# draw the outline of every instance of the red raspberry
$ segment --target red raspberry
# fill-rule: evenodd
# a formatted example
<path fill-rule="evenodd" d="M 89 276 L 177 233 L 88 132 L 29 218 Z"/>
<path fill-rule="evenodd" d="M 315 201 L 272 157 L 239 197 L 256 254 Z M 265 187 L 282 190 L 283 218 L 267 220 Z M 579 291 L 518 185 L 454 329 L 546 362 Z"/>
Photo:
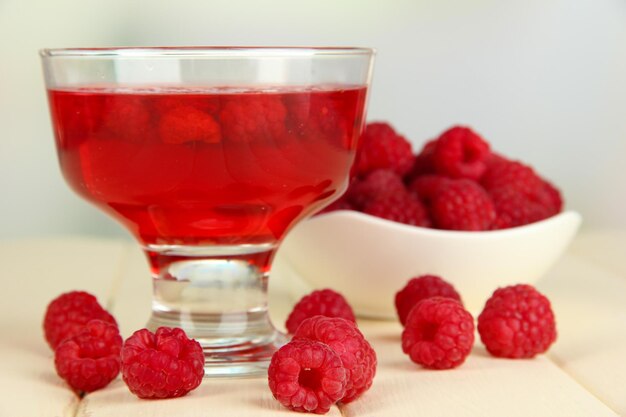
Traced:
<path fill-rule="evenodd" d="M 301 298 L 299 302 L 294 307 L 287 319 L 285 324 L 287 331 L 291 334 L 295 333 L 298 328 L 303 321 L 308 318 L 319 315 L 330 317 L 339 317 L 356 323 L 356 320 L 352 308 L 341 294 L 329 289 L 317 290 Z"/>
<path fill-rule="evenodd" d="M 163 143 L 179 144 L 196 141 L 200 141 L 208 143 L 219 143 L 221 140 L 221 134 L 220 127 L 212 116 L 191 106 L 184 106 L 174 108 L 165 114 L 160 120 L 159 130 Z"/>
<path fill-rule="evenodd" d="M 436 369 L 448 369 L 456 367 L 462 364 L 471 351 L 474 340 L 474 323 L 472 315 L 464 309 L 460 303 L 450 298 L 432 297 L 421 301 L 412 309 L 407 318 L 406 325 L 402 335 L 402 350 L 409 355 L 412 361 L 427 368 Z"/>
<path fill-rule="evenodd" d="M 498 188 L 490 193 L 496 212 L 496 218 L 492 225 L 492 229 L 503 229 L 520 226 L 532 223 L 548 218 L 555 213 L 549 208 L 528 196 L 523 194 L 511 187 L 507 188 Z"/>
<path fill-rule="evenodd" d="M 510 358 L 530 358 L 546 351 L 555 340 L 557 335 L 555 319 L 549 300 L 532 286 L 522 284 L 497 289 L 487 301 L 483 310 L 478 318 L 478 331 L 484 345 L 492 356 Z"/>
<path fill-rule="evenodd" d="M 486 169 L 486 162 L 490 154 L 489 144 L 483 140 L 480 136 L 467 127 L 456 126 L 444 132 L 438 139 L 433 154 L 433 161 L 437 173 L 454 178 L 466 178 L 477 180 L 482 176 Z"/>
<path fill-rule="evenodd" d="M 140 398 L 148 399 L 181 397 L 199 386 L 204 375 L 204 357 L 201 345 L 193 339 L 189 339 L 182 329 L 176 328 L 160 327 L 155 334 L 146 329 L 138 330 L 126 340 L 121 352 L 123 378 L 131 392 Z"/>
<path fill-rule="evenodd" d="M 418 177 L 418 176 L 435 173 L 435 169 L 434 165 L 433 156 L 435 148 L 436 148 L 437 140 L 431 140 L 426 143 L 423 147 L 420 153 L 416 155 L 415 160 L 413 166 L 408 174 L 407 173 L 406 179 L 409 183 Z"/>
<path fill-rule="evenodd" d="M 224 104 L 220 114 L 223 136 L 227 139 L 234 142 L 249 142 L 255 140 L 276 140 L 282 138 L 286 132 L 285 122 L 287 111 L 281 100 L 277 97 L 265 95 L 247 95 L 245 96 L 235 96 Z"/>
<path fill-rule="evenodd" d="M 82 328 L 86 323 L 93 319 L 97 319 L 117 325 L 116 321 L 107 311 L 102 308 L 95 297 L 87 292 L 79 291 L 72 291 L 74 292 L 65 293 L 54 299 L 48 306 L 46 311 L 43 325 L 46 340 L 52 349 L 56 348 L 60 342 L 67 338 L 75 336 Z"/>
<path fill-rule="evenodd" d="M 424 275 L 412 278 L 408 282 L 400 291 L 396 293 L 395 300 L 396 309 L 400 322 L 404 327 L 408 315 L 412 308 L 419 302 L 424 299 L 437 296 L 441 297 L 450 298 L 455 300 L 462 304 L 461 297 L 452 285 L 438 276 L 432 275 Z"/>
<path fill-rule="evenodd" d="M 328 412 L 331 406 L 341 399 L 345 394 L 347 380 L 346 371 L 339 356 L 329 347 L 322 343 L 306 339 L 298 339 L 290 342 L 279 349 L 272 357 L 268 371 L 268 383 L 274 397 L 284 406 L 295 411 L 323 414 Z"/>
<path fill-rule="evenodd" d="M 408 173 L 412 168 L 414 161 L 411 144 L 404 137 L 397 134 L 391 126 L 385 123 L 370 123 L 365 128 L 357 154 L 355 168 L 358 175 L 363 176 L 376 169 L 390 169 L 402 176 Z"/>
<path fill-rule="evenodd" d="M 442 189 L 433 199 L 431 203 L 431 213 L 433 221 L 438 228 L 450 230 L 480 231 L 490 229 L 492 224 L 496 217 L 496 213 L 493 202 L 490 197 L 481 186 L 469 180 L 455 180 Z"/>
<path fill-rule="evenodd" d="M 405 188 L 401 178 L 394 171 L 381 169 L 370 172 L 363 180 L 355 180 L 350 186 L 347 193 L 350 202 L 359 209 L 365 207 L 369 202 L 390 194 L 401 193 L 405 193 Z"/>
<path fill-rule="evenodd" d="M 539 200 L 546 203 L 545 205 L 552 215 L 556 214 L 562 211 L 563 207 L 563 200 L 560 192 L 554 185 L 544 179 L 542 182 L 542 186 L 539 192 L 540 195 Z"/>
<path fill-rule="evenodd" d="M 516 161 L 496 161 L 492 162 L 481 180 L 481 184 L 486 190 L 490 191 L 502 188 L 512 188 L 517 192 L 529 196 L 535 195 L 542 186 L 542 179 L 535 172 L 532 168 Z"/>
<path fill-rule="evenodd" d="M 118 375 L 120 368 L 120 350 L 122 346 L 122 339 L 116 325 L 100 320 L 92 320 L 81 327 L 80 331 L 73 336 L 66 339 L 58 345 L 55 351 L 55 365 L 58 375 L 62 378 L 77 392 L 91 392 L 102 388 L 109 384 Z"/>
<path fill-rule="evenodd" d="M 430 227 L 431 223 L 426 209 L 419 199 L 411 193 L 405 192 L 400 193 L 389 194 L 370 202 L 364 207 L 363 212 L 374 216 L 401 223 L 411 225 L 425 227 Z"/>
<path fill-rule="evenodd" d="M 318 341 L 327 345 L 339 356 L 346 371 L 346 389 L 345 394 L 340 401 L 345 404 L 354 400 L 371 387 L 376 372 L 377 360 L 375 352 L 354 323 L 341 318 L 332 318 L 321 316 L 314 316 L 303 321 L 294 335 L 294 340 L 303 338 Z"/>
<path fill-rule="evenodd" d="M 447 177 L 439 175 L 429 174 L 427 175 L 419 176 L 412 181 L 408 187 L 408 190 L 417 194 L 421 200 L 429 204 L 432 200 L 441 190 L 454 181 Z"/>

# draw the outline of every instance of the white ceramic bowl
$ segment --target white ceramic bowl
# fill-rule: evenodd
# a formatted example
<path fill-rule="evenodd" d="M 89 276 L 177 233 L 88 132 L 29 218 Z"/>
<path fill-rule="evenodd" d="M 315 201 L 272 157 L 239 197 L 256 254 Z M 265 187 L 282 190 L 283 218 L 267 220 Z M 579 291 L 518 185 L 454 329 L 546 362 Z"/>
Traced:
<path fill-rule="evenodd" d="M 574 236 L 581 223 L 581 215 L 572 211 L 567 211 L 545 220 L 533 224 L 499 231 L 479 232 L 446 231 L 415 227 L 389 221 L 354 211 L 339 211 L 317 216 L 301 223 L 289 233 L 278 254 L 276 263 L 281 265 L 281 274 L 286 274 L 297 297 L 315 288 L 331 288 L 344 294 L 358 315 L 369 317 L 382 318 L 395 318 L 394 295 L 412 277 L 424 274 L 437 274 L 453 284 L 462 297 L 465 305 L 473 313 L 479 312 L 487 299 L 497 287 L 519 283 L 534 283 L 546 273 L 564 251 Z"/>

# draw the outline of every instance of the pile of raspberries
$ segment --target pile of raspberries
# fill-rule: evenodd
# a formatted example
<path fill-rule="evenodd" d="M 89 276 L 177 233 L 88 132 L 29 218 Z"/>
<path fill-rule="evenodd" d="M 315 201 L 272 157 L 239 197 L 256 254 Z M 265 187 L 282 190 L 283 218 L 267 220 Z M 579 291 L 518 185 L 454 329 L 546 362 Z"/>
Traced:
<path fill-rule="evenodd" d="M 417 226 L 449 230 L 476 231 L 506 229 L 539 221 L 550 217 L 562 211 L 563 202 L 560 192 L 549 182 L 541 177 L 529 166 L 517 161 L 510 160 L 492 151 L 488 142 L 470 128 L 462 126 L 455 126 L 445 131 L 437 138 L 426 143 L 417 155 L 413 155 L 411 143 L 388 124 L 380 123 L 368 123 L 362 136 L 353 171 L 353 178 L 346 193 L 323 212 L 344 209 L 355 210 L 392 221 Z"/>

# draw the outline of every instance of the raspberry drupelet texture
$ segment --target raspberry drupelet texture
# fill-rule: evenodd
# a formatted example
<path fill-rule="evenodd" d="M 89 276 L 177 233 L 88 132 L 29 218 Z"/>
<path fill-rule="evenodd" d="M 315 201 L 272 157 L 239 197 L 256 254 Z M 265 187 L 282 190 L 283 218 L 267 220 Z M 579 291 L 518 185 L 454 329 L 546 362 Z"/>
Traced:
<path fill-rule="evenodd" d="M 339 317 L 353 322 L 357 322 L 354 313 L 351 307 L 342 295 L 330 289 L 323 289 L 321 290 L 316 290 L 302 298 L 294 307 L 287 319 L 285 324 L 287 331 L 291 334 L 295 333 L 299 326 L 305 319 L 318 315 L 329 317 Z"/>
<path fill-rule="evenodd" d="M 371 387 L 376 372 L 377 362 L 376 353 L 354 323 L 341 318 L 332 318 L 321 316 L 317 316 L 304 320 L 294 335 L 294 340 L 302 338 L 319 341 L 329 346 L 334 352 L 338 354 L 347 372 L 346 394 L 339 400 L 343 403 L 349 403 L 357 398 Z"/>
<path fill-rule="evenodd" d="M 55 351 L 55 365 L 58 375 L 62 378 L 77 392 L 91 392 L 103 388 L 116 378 L 120 370 L 120 350 L 122 346 L 122 339 L 116 325 L 100 320 L 92 320 L 81 327 L 80 331 L 73 336 L 66 339 L 58 345 Z"/>
<path fill-rule="evenodd" d="M 403 176 L 410 171 L 413 166 L 414 160 L 411 144 L 402 136 L 395 132 L 393 128 L 387 123 L 370 123 L 366 127 L 361 139 L 361 143 L 357 155 L 355 168 L 357 175 L 364 176 L 377 169 L 391 169 L 399 175 Z"/>
<path fill-rule="evenodd" d="M 149 399 L 157 399 L 178 397 L 183 396 L 200 385 L 204 374 L 204 355 L 200 344 L 196 341 L 187 337 L 184 331 L 178 328 L 159 327 L 154 334 L 145 328 L 137 331 L 125 341 L 121 353 L 123 379 L 132 393 L 140 398 Z"/>
<path fill-rule="evenodd" d="M 295 411 L 323 414 L 328 412 L 331 406 L 344 397 L 347 383 L 347 374 L 340 358 L 330 347 L 322 343 L 307 339 L 298 339 L 290 342 L 279 349 L 272 357 L 268 370 L 268 383 L 273 396 L 284 406 Z"/>
<path fill-rule="evenodd" d="M 403 192 L 392 194 L 388 194 L 370 202 L 364 207 L 363 212 L 377 217 L 405 224 L 416 226 L 427 227 L 431 227 L 431 222 L 426 208 L 416 195 L 403 190 Z"/>
<path fill-rule="evenodd" d="M 408 190 L 418 195 L 421 200 L 428 204 L 429 204 L 436 195 L 445 187 L 454 181 L 454 180 L 444 176 L 432 174 L 427 174 L 416 178 L 408 185 Z"/>
<path fill-rule="evenodd" d="M 486 163 L 490 154 L 490 149 L 489 144 L 485 141 L 476 133 L 467 127 L 459 126 L 455 126 L 444 132 L 437 140 L 432 156 L 435 169 L 438 174 L 444 175 L 453 178 L 466 178 L 474 180 L 479 180 L 485 171 L 487 167 Z"/>
<path fill-rule="evenodd" d="M 430 211 L 435 226 L 442 229 L 453 230 L 476 231 L 489 230 L 496 217 L 496 211 L 491 198 L 481 186 L 469 180 L 456 180 L 450 182 L 437 193 L 431 202 Z"/>
<path fill-rule="evenodd" d="M 550 183 L 542 178 L 530 167 L 519 162 L 500 159 L 492 162 L 481 180 L 482 184 L 493 199 L 498 218 L 493 227 L 498 229 L 518 226 L 538 221 L 557 214 L 562 210 L 563 203 L 560 191 Z"/>
<path fill-rule="evenodd" d="M 471 351 L 474 340 L 474 321 L 470 313 L 466 311 L 460 303 L 453 299 L 440 297 L 432 297 L 421 301 L 412 309 L 407 318 L 405 328 L 402 334 L 402 350 L 409 355 L 412 361 L 427 368 L 436 369 L 448 369 L 456 367 L 462 364 Z"/>
<path fill-rule="evenodd" d="M 432 275 L 424 275 L 412 278 L 408 282 L 400 291 L 396 293 L 395 300 L 395 306 L 400 322 L 404 327 L 408 314 L 415 305 L 424 299 L 438 296 L 441 297 L 450 298 L 462 303 L 460 295 L 452 285 L 438 276 Z"/>
<path fill-rule="evenodd" d="M 484 345 L 492 356 L 508 358 L 530 358 L 547 350 L 557 337 L 555 318 L 549 300 L 532 286 L 523 284 L 497 289 L 486 303 L 485 307 L 478 318 L 478 331 Z"/>
<path fill-rule="evenodd" d="M 354 180 L 351 184 L 348 190 L 347 195 L 351 203 L 358 209 L 362 209 L 370 202 L 388 195 L 405 192 L 405 187 L 401 177 L 391 170 L 380 169 L 371 172 L 363 180 Z"/>
<path fill-rule="evenodd" d="M 93 319 L 97 319 L 117 325 L 115 319 L 105 310 L 100 305 L 95 297 L 87 292 L 79 291 L 72 291 L 61 295 L 53 300 L 48 306 L 45 314 L 43 326 L 46 340 L 53 350 L 65 339 L 76 335 L 87 322 Z"/>

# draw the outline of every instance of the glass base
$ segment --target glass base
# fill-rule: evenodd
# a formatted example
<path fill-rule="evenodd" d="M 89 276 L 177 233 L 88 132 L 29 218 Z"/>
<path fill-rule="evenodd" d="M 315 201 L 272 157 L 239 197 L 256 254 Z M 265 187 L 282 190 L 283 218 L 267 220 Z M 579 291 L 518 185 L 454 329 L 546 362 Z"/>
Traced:
<path fill-rule="evenodd" d="M 182 328 L 190 338 L 194 339 L 200 343 L 203 349 L 205 357 L 205 377 L 236 377 L 265 375 L 273 353 L 288 341 L 288 336 L 276 330 L 266 318 L 258 317 L 256 321 L 253 317 L 243 325 L 240 316 L 230 317 L 226 315 L 217 316 L 183 317 L 175 317 L 170 314 L 153 313 L 147 326 L 152 332 L 162 326 Z M 258 326 L 250 325 L 255 321 L 267 322 L 268 326 Z"/>
<path fill-rule="evenodd" d="M 205 356 L 205 377 L 229 377 L 265 375 L 273 353 L 287 341 L 287 336 L 277 331 L 269 319 L 267 308 L 267 277 L 274 250 L 264 245 L 256 248 L 246 247 L 244 252 L 241 247 L 224 248 L 172 247 L 148 247 L 146 251 L 151 264 L 154 290 L 152 312 L 147 328 L 154 330 L 162 326 L 181 328 L 192 338 L 201 343 Z"/>

